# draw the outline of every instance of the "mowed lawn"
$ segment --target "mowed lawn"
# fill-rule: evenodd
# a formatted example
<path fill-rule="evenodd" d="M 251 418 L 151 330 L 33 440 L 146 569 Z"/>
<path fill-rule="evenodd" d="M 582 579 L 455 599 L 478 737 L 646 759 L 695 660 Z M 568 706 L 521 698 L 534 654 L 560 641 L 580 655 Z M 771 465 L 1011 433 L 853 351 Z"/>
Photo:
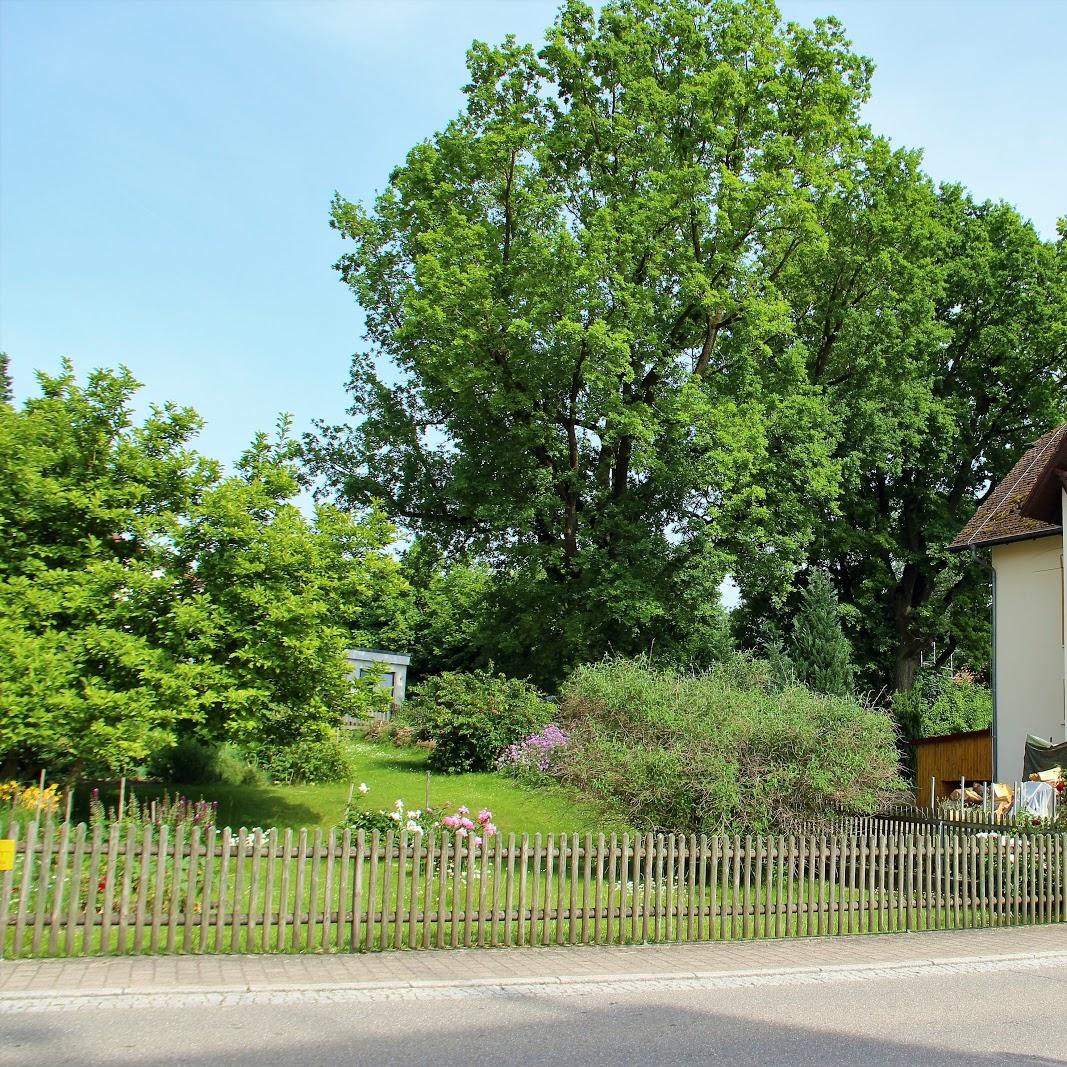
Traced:
<path fill-rule="evenodd" d="M 428 787 L 431 807 L 452 811 L 463 804 L 474 812 L 489 807 L 501 832 L 545 833 L 624 830 L 624 824 L 595 806 L 577 801 L 559 786 L 529 788 L 496 773 L 473 773 L 454 775 L 431 774 L 427 785 L 426 755 L 422 750 L 353 740 L 352 745 L 357 761 L 352 784 L 367 783 L 368 793 L 361 798 L 357 790 L 354 797 L 364 808 L 391 810 L 399 798 L 408 809 L 425 807 Z M 238 786 L 219 784 L 198 785 L 147 783 L 130 784 L 139 799 L 153 799 L 166 792 L 218 802 L 218 825 L 234 827 L 331 828 L 342 823 L 350 784 Z M 109 808 L 117 801 L 118 785 L 102 786 L 102 795 Z M 85 818 L 88 798 L 79 790 L 76 817 Z"/>

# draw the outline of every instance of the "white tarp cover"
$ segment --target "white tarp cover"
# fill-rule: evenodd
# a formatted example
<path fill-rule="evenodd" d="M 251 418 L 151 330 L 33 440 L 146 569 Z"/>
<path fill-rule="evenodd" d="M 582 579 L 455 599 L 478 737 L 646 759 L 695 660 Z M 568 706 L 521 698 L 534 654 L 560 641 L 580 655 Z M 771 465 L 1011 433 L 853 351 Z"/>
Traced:
<path fill-rule="evenodd" d="M 1024 813 L 1043 819 L 1053 817 L 1055 800 L 1055 789 L 1050 783 L 1023 781 L 1019 786 L 1010 814 L 1013 816 Z"/>

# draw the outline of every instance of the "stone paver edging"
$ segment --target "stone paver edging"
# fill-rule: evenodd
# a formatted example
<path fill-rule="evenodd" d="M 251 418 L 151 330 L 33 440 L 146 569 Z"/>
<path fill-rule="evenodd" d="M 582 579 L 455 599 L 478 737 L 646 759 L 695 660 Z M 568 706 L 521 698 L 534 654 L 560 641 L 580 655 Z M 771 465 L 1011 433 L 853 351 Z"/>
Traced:
<path fill-rule="evenodd" d="M 322 1004 L 474 998 L 479 999 L 596 994 L 626 991 L 716 989 L 822 984 L 994 972 L 1067 968 L 1067 951 L 1036 954 L 962 958 L 952 961 L 927 960 L 893 964 L 845 965 L 717 972 L 579 975 L 485 979 L 427 980 L 327 983 L 257 989 L 248 987 L 176 988 L 155 992 L 120 989 L 89 989 L 57 994 L 26 992 L 0 995 L 0 1014 L 48 1013 L 108 1009 L 235 1007 L 245 1005 Z"/>
<path fill-rule="evenodd" d="M 1056 926 L 914 934 L 775 941 L 539 949 L 408 952 L 336 956 L 190 956 L 0 961 L 0 1013 L 125 1008 L 288 1003 L 575 995 L 614 990 L 720 988 L 862 981 L 996 970 L 1067 969 L 1067 923 Z"/>

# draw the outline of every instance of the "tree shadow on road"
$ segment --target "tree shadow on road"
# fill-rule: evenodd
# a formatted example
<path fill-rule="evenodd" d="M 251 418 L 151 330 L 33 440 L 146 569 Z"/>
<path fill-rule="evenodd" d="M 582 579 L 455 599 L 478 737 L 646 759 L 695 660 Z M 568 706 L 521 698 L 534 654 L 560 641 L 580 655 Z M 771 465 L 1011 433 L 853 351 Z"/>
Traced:
<path fill-rule="evenodd" d="M 605 1005 L 604 996 L 470 995 L 424 1001 L 247 1004 L 231 1007 L 83 1011 L 3 1018 L 0 1063 L 65 1065 L 101 1062 L 159 1067 L 331 1067 L 366 1064 L 378 1067 L 489 1067 L 608 1065 L 615 1067 L 678 1064 L 880 1065 L 922 1065 L 926 1067 L 969 1067 L 1063 1065 L 1067 1060 L 1030 1055 L 946 1050 L 916 1031 L 912 1020 L 901 1018 L 899 1041 L 717 1013 L 711 1006 L 718 991 L 709 991 L 709 1010 L 668 1005 L 671 993 L 645 997 L 630 989 Z M 789 999 L 791 990 L 779 987 L 774 995 Z"/>

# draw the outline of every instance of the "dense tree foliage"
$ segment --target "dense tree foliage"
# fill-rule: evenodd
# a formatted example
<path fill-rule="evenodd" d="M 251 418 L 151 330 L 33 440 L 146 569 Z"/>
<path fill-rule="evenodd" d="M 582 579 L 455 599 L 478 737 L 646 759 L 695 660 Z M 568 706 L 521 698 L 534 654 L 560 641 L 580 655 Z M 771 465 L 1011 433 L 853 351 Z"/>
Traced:
<path fill-rule="evenodd" d="M 467 671 L 488 666 L 492 643 L 488 634 L 494 576 L 487 565 L 458 558 L 448 560 L 431 543 L 418 541 L 404 553 L 400 569 L 410 591 L 393 627 L 398 632 L 395 646 L 413 650 L 408 682 L 414 682 L 442 672 Z"/>
<path fill-rule="evenodd" d="M 290 440 L 258 438 L 230 477 L 190 447 L 200 423 L 193 411 L 166 405 L 135 423 L 131 407 L 137 384 L 127 372 L 95 371 L 82 386 L 68 364 L 58 376 L 39 375 L 41 394 L 17 408 L 8 400 L 0 402 L 0 755 L 12 772 L 22 768 L 127 769 L 184 735 L 237 740 L 250 748 L 314 735 L 372 697 L 347 679 L 343 650 L 360 638 L 360 609 L 406 585 L 387 549 L 393 529 L 375 513 L 360 522 L 325 506 L 309 521 L 293 503 L 299 488 Z"/>
<path fill-rule="evenodd" d="M 360 505 L 379 498 L 397 522 L 446 554 L 461 548 L 493 567 L 481 648 L 511 668 L 554 683 L 566 665 L 602 654 L 659 648 L 678 658 L 710 662 L 721 649 L 719 622 L 699 618 L 724 572 L 735 573 L 747 603 L 741 635 L 753 643 L 762 622 L 795 606 L 801 567 L 824 566 L 835 581 L 864 682 L 907 688 L 923 651 L 960 652 L 979 667 L 988 653 L 988 583 L 979 564 L 947 555 L 945 545 L 1026 442 L 1064 417 L 1067 288 L 1064 245 L 1045 242 L 1009 205 L 976 203 L 956 185 L 938 188 L 921 172 L 919 153 L 893 149 L 857 121 L 871 71 L 833 20 L 785 26 L 769 1 L 706 4 L 699 0 L 614 0 L 596 15 L 580 2 L 566 3 L 540 51 L 514 41 L 471 47 L 466 107 L 441 133 L 414 148 L 369 209 L 337 198 L 331 221 L 353 247 L 337 265 L 367 313 L 367 349 L 352 364 L 352 427 L 323 427 L 309 449 L 313 464 L 343 502 Z"/>
<path fill-rule="evenodd" d="M 836 449 L 843 475 L 838 504 L 815 529 L 811 558 L 828 568 L 846 606 L 857 660 L 868 683 L 908 689 L 922 654 L 937 649 L 942 663 L 958 650 L 969 664 L 984 669 L 989 657 L 989 578 L 982 561 L 948 554 L 946 546 L 1031 441 L 1067 417 L 1067 246 L 1045 241 L 1008 204 L 976 203 L 957 186 L 934 187 L 918 170 L 918 156 L 874 143 L 867 152 L 851 194 L 832 197 L 820 214 L 829 239 L 824 247 L 803 249 L 784 272 L 783 284 L 791 300 L 793 327 L 778 344 L 805 353 L 810 380 L 834 410 L 841 432 Z M 772 612 L 779 591 L 754 576 L 741 576 L 753 620 Z"/>
<path fill-rule="evenodd" d="M 619 0 L 594 13 L 580 2 L 566 3 L 541 52 L 510 39 L 499 47 L 472 46 L 464 112 L 437 136 L 413 149 L 370 210 L 338 198 L 332 223 L 354 246 L 338 265 L 366 311 L 368 350 L 354 360 L 351 382 L 356 427 L 323 428 L 310 455 L 342 500 L 361 505 L 380 498 L 399 523 L 446 550 L 463 547 L 494 563 L 498 578 L 496 634 L 509 635 L 543 680 L 592 654 L 676 643 L 693 591 L 708 599 L 736 552 L 778 575 L 803 557 L 819 508 L 836 494 L 833 416 L 806 379 L 803 359 L 768 344 L 789 322 L 778 279 L 798 250 L 822 240 L 818 205 L 843 180 L 862 133 L 856 115 L 866 95 L 869 64 L 851 51 L 837 22 L 784 26 L 769 2 L 703 4 L 692 0 Z"/>

